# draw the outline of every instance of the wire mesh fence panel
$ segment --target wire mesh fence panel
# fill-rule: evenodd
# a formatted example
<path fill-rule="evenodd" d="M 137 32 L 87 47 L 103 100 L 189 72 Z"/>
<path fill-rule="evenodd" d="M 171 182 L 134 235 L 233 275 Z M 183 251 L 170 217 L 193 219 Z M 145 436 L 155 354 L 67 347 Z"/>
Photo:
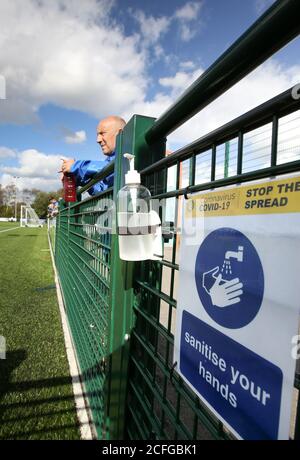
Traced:
<path fill-rule="evenodd" d="M 108 353 L 108 327 L 110 311 L 109 306 L 110 282 L 111 223 L 110 216 L 106 208 L 108 202 L 112 197 L 112 191 L 108 191 L 99 198 L 91 198 L 60 210 L 57 225 L 56 254 L 56 261 L 69 322 L 85 389 L 85 395 L 88 399 L 98 436 L 103 437 L 105 402 L 104 390 L 105 384 L 105 370 L 104 361 Z"/>

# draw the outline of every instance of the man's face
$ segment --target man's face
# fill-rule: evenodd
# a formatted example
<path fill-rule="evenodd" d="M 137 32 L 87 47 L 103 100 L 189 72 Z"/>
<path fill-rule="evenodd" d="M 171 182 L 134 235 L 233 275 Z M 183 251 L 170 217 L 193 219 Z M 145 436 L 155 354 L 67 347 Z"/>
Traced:
<path fill-rule="evenodd" d="M 115 148 L 116 140 L 116 135 L 118 134 L 119 130 L 118 124 L 113 120 L 104 119 L 100 122 L 97 127 L 97 143 L 100 145 L 104 155 L 110 156 L 114 152 Z"/>

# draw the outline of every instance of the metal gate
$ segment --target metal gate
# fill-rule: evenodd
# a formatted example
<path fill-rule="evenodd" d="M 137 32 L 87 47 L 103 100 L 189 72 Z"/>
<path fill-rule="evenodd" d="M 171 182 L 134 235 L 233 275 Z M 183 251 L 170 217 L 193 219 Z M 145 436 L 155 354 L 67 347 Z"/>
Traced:
<path fill-rule="evenodd" d="M 99 439 L 221 439 L 234 437 L 187 386 L 176 372 L 176 365 L 173 361 L 174 325 L 176 314 L 176 294 L 179 268 L 180 222 L 182 202 L 189 193 L 273 176 L 300 170 L 299 150 L 300 102 L 294 87 L 165 158 L 165 141 L 168 134 L 300 33 L 298 0 L 278 1 L 209 69 L 198 79 L 170 109 L 157 120 L 135 114 L 118 137 L 116 160 L 79 192 L 79 201 L 68 207 L 61 206 L 57 224 L 55 257 L 69 321 L 87 395 Z M 136 168 L 141 171 L 143 183 L 150 189 L 153 198 L 161 200 L 160 215 L 166 228 L 166 220 L 173 222 L 165 237 L 165 255 L 163 261 L 148 261 L 140 263 L 126 263 L 119 259 L 113 204 L 118 191 L 124 185 L 124 175 L 127 170 L 123 158 L 125 151 L 136 155 Z M 112 173 L 114 168 L 114 187 L 94 197 L 81 198 L 84 192 L 97 181 Z M 295 376 L 295 412 L 291 430 L 291 437 L 300 438 L 299 372 Z M 287 158 L 286 143 L 295 136 L 295 150 L 290 148 Z M 170 177 L 175 174 L 174 185 L 170 184 Z M 258 146 L 256 150 L 250 147 L 256 141 Z"/>

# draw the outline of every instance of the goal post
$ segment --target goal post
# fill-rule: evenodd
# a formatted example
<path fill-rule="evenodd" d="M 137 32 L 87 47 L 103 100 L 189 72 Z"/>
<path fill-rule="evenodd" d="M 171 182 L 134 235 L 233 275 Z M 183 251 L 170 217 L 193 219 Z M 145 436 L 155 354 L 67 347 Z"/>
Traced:
<path fill-rule="evenodd" d="M 25 220 L 26 222 L 25 214 L 25 210 L 26 206 L 22 205 L 21 204 L 20 219 L 20 227 L 25 227 Z"/>
<path fill-rule="evenodd" d="M 38 216 L 35 211 L 31 206 L 25 205 L 21 205 L 20 226 L 23 227 L 42 227 L 42 225 Z"/>

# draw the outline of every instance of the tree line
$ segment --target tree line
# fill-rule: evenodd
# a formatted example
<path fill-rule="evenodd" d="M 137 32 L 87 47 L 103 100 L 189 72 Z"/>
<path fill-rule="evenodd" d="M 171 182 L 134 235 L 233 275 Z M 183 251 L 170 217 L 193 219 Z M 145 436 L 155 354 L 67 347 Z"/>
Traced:
<path fill-rule="evenodd" d="M 35 188 L 31 189 L 27 188 L 20 190 L 14 184 L 10 184 L 3 187 L 0 183 L 0 217 L 10 218 L 11 217 L 15 217 L 15 203 L 17 200 L 17 218 L 20 219 L 20 211 L 21 205 L 28 205 L 30 204 L 40 218 L 45 218 L 47 214 L 47 207 L 51 198 L 59 199 L 62 195 L 64 191 L 60 190 L 51 192 L 45 192 Z"/>

